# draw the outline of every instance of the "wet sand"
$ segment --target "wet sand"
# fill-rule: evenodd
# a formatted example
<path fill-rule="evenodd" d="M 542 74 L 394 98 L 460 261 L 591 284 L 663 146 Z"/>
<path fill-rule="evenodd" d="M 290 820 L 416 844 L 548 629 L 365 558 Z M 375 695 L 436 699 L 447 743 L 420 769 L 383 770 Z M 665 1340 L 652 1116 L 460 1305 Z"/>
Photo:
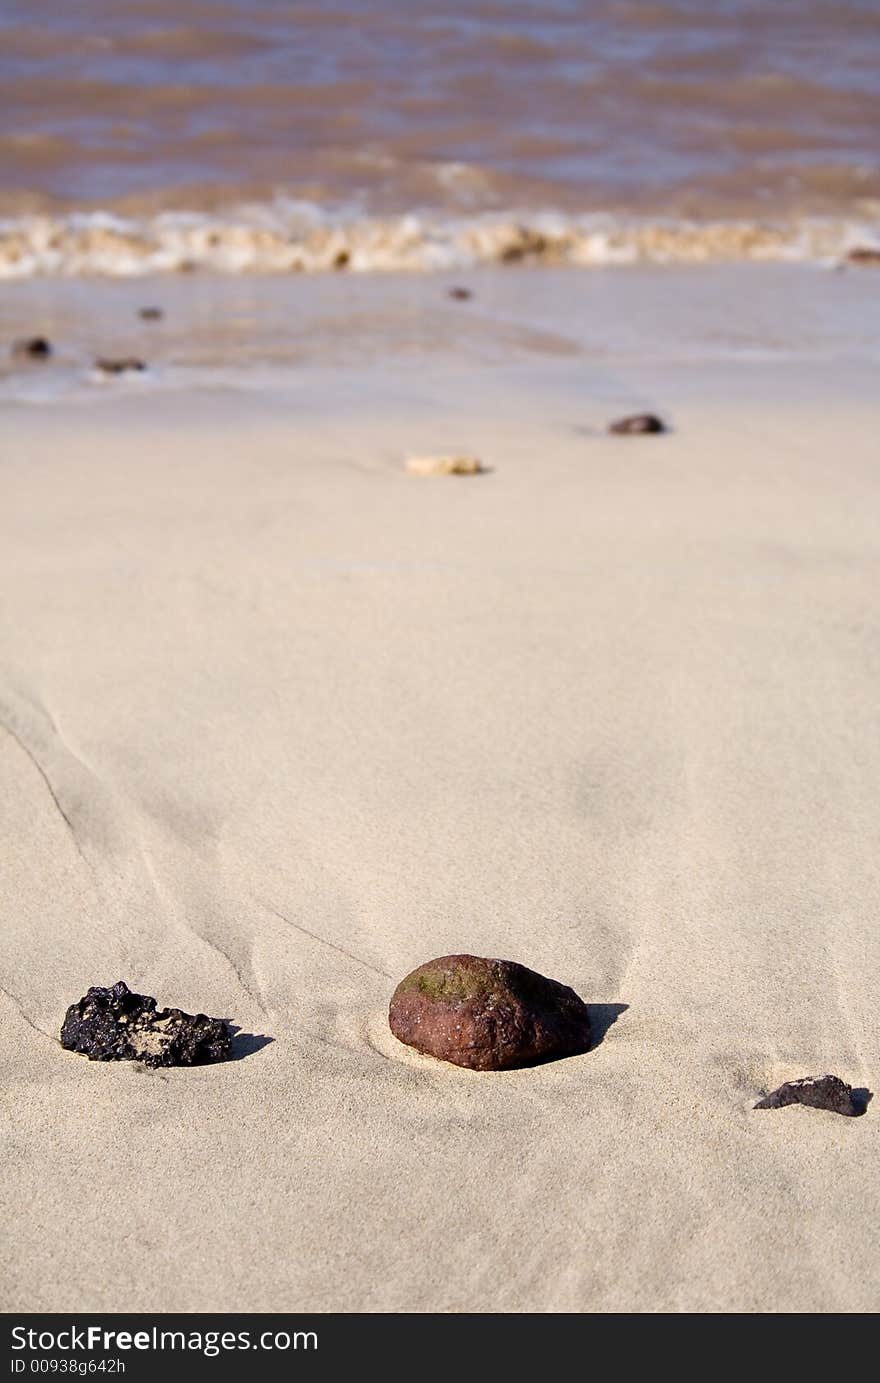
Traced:
<path fill-rule="evenodd" d="M 858 1120 L 801 1108 L 753 1112 L 754 1100 L 784 1079 L 832 1070 L 854 1085 L 877 1088 L 878 986 L 877 464 L 874 347 L 729 358 L 664 355 L 659 324 L 652 354 L 465 357 L 445 348 L 401 366 L 390 335 L 371 366 L 333 359 L 260 389 L 136 389 L 4 406 L 0 520 L 0 795 L 4 929 L 2 974 L 3 1200 L 10 1245 L 2 1302 L 5 1310 L 634 1311 L 848 1312 L 877 1310 L 878 1122 L 874 1103 Z M 396 980 L 425 958 L 459 950 L 516 959 L 574 987 L 592 1006 L 601 1041 L 590 1054 L 526 1071 L 479 1075 L 420 1057 L 390 1036 L 384 1015 Z M 120 979 L 168 1004 L 230 1017 L 242 1030 L 234 1063 L 160 1072 L 86 1062 L 56 1041 L 65 1008 L 91 985 Z M 646 323 L 698 316 L 718 281 L 668 272 L 639 287 Z M 407 454 L 476 454 L 490 473 L 437 479 L 405 474 Z M 769 270 L 729 294 L 730 314 L 757 320 L 786 283 Z M 659 411 L 674 429 L 662 437 L 606 437 L 612 416 Z M 840 329 L 820 275 L 796 299 L 818 336 Z M 597 337 L 614 333 L 614 294 L 589 319 Z M 573 333 L 532 283 L 546 310 L 535 329 Z"/>

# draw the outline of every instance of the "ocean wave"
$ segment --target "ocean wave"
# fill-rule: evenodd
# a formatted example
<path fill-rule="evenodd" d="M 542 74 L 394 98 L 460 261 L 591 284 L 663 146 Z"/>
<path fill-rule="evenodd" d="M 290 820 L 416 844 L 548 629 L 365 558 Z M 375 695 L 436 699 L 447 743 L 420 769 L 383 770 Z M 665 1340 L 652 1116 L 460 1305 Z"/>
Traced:
<path fill-rule="evenodd" d="M 310 204 L 278 201 L 222 213 L 168 211 L 144 218 L 126 218 L 106 212 L 19 216 L 0 221 L 0 278 L 101 276 L 124 277 L 202 271 L 230 274 L 347 271 L 356 273 L 461 269 L 482 264 L 539 263 L 591 267 L 639 264 L 682 264 L 747 260 L 835 262 L 855 248 L 880 248 L 880 209 L 860 220 L 810 217 L 784 221 L 637 219 L 595 215 L 493 213 L 466 218 L 445 218 L 414 213 L 390 218 L 331 215 Z"/>

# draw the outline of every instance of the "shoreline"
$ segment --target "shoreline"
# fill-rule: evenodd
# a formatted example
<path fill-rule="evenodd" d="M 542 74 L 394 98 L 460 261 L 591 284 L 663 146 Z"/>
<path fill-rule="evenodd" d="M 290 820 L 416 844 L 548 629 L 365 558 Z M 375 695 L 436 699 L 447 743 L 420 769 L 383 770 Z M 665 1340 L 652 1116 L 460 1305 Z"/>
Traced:
<path fill-rule="evenodd" d="M 6 284 L 0 297 L 0 404 L 102 403 L 123 395 L 152 397 L 196 390 L 302 397 L 340 371 L 360 396 L 359 377 L 381 392 L 389 364 L 401 379 L 428 369 L 466 377 L 454 390 L 466 396 L 484 371 L 537 370 L 545 387 L 564 391 L 612 387 L 615 376 L 626 370 L 710 365 L 869 369 L 880 359 L 880 333 L 873 305 L 880 294 L 880 270 L 852 265 L 836 272 L 813 265 L 732 264 L 722 265 L 633 266 L 584 272 L 572 267 L 482 267 L 465 273 L 241 276 L 196 275 L 139 279 L 35 279 Z M 144 371 L 113 379 L 94 373 L 96 359 L 143 361 Z M 13 342 L 44 337 L 52 349 L 47 359 L 16 360 Z M 155 321 L 141 319 L 145 306 L 159 313 Z"/>
<path fill-rule="evenodd" d="M 758 206 L 734 215 L 697 216 L 522 208 L 476 210 L 470 213 L 419 208 L 396 213 L 360 215 L 283 197 L 220 211 L 165 210 L 138 216 L 102 210 L 0 215 L 0 282 L 95 275 L 121 278 L 210 272 L 223 274 L 444 272 L 473 269 L 483 265 L 569 266 L 594 269 L 642 264 L 801 263 L 843 263 L 854 249 L 880 252 L 878 200 L 866 196 L 862 202 L 834 210 L 768 215 Z"/>

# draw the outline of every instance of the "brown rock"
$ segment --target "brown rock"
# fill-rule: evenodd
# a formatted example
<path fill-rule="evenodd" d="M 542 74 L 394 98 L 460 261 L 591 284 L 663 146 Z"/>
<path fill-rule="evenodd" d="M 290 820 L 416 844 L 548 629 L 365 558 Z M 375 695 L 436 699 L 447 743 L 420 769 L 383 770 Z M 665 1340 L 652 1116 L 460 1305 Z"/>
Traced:
<path fill-rule="evenodd" d="M 849 251 L 847 255 L 847 262 L 857 265 L 866 266 L 875 266 L 880 265 L 880 249 L 872 247 L 856 247 Z"/>
<path fill-rule="evenodd" d="M 140 309 L 138 314 L 141 319 L 145 321 L 157 321 L 162 319 L 164 315 L 161 308 L 149 306 Z"/>
<path fill-rule="evenodd" d="M 610 424 L 608 430 L 611 434 L 620 435 L 634 435 L 662 433 L 666 431 L 665 425 L 661 419 L 655 415 L 649 414 L 639 414 L 625 417 Z"/>
<path fill-rule="evenodd" d="M 471 299 L 473 295 L 471 290 L 465 287 L 459 286 L 453 286 L 448 291 L 448 296 L 452 299 L 458 301 L 466 301 Z"/>
<path fill-rule="evenodd" d="M 424 1053 L 473 1070 L 496 1070 L 533 1064 L 540 1061 L 583 1053 L 589 1049 L 591 1037 L 588 1008 L 572 989 L 514 962 L 466 955 L 450 955 L 427 962 L 408 974 L 396 988 L 389 1007 L 389 1025 L 396 1038 Z"/>
<path fill-rule="evenodd" d="M 854 1116 L 863 1112 L 863 1108 L 854 1101 L 852 1088 L 835 1075 L 826 1074 L 818 1077 L 805 1077 L 785 1083 L 756 1103 L 754 1109 L 778 1108 L 797 1103 L 826 1110 L 847 1116 Z"/>
<path fill-rule="evenodd" d="M 146 370 L 145 362 L 135 357 L 126 357 L 124 358 L 100 358 L 95 361 L 95 369 L 102 374 L 117 376 L 128 373 L 140 373 Z"/>

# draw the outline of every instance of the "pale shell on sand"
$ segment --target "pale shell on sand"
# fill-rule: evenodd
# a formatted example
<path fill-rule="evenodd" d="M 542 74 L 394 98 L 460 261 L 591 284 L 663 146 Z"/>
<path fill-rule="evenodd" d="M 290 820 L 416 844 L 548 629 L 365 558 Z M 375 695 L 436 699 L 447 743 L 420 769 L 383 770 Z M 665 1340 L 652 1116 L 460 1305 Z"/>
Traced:
<path fill-rule="evenodd" d="M 482 473 L 485 469 L 478 457 L 462 455 L 460 456 L 448 455 L 446 456 L 413 456 L 406 459 L 406 471 L 412 474 L 425 476 L 448 475 L 470 475 Z"/>

